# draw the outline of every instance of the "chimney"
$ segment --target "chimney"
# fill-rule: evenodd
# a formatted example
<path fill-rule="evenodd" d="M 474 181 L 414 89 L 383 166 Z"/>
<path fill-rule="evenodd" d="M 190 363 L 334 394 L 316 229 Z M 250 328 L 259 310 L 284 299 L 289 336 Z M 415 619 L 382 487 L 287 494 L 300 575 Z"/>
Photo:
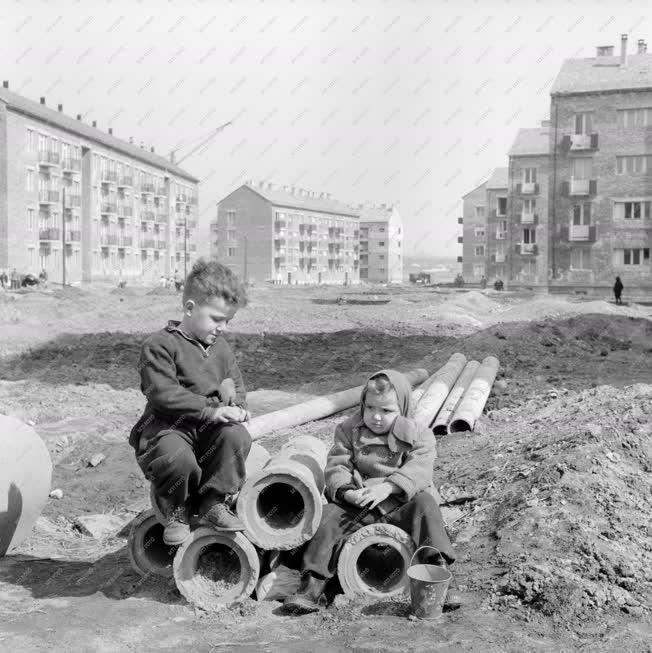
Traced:
<path fill-rule="evenodd" d="M 45 97 L 41 96 L 40 99 L 40 104 L 45 105 Z"/>
<path fill-rule="evenodd" d="M 77 114 L 77 120 L 80 121 L 82 120 L 82 116 L 81 114 Z"/>
<path fill-rule="evenodd" d="M 92 121 L 92 127 L 96 128 L 97 126 L 97 121 L 93 120 L 95 121 Z"/>
<path fill-rule="evenodd" d="M 63 106 L 62 104 L 58 104 L 58 110 L 59 112 L 63 112 Z"/>
<path fill-rule="evenodd" d="M 628 34 L 621 34 L 621 46 L 620 61 L 620 65 L 626 65 L 627 49 L 627 44 Z"/>
<path fill-rule="evenodd" d="M 637 43 L 638 47 L 638 54 L 645 54 L 647 51 L 647 47 L 646 43 L 644 39 L 639 39 Z"/>
<path fill-rule="evenodd" d="M 9 87 L 9 81 L 7 80 L 3 80 L 3 88 L 8 89 Z"/>
<path fill-rule="evenodd" d="M 609 56 L 613 56 L 613 54 L 614 46 L 597 46 L 596 51 L 596 56 L 598 57 Z"/>
<path fill-rule="evenodd" d="M 113 134 L 113 130 L 112 127 L 109 127 L 108 130 L 108 134 L 111 135 Z"/>

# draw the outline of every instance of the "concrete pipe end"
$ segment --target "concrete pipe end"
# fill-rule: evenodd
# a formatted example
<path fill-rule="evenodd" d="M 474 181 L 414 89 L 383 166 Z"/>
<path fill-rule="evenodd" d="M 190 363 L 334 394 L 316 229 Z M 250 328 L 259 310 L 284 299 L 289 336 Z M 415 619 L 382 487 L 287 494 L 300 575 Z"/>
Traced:
<path fill-rule="evenodd" d="M 247 537 L 257 546 L 266 550 L 288 550 L 296 548 L 311 539 L 319 525 L 323 509 L 321 495 L 310 472 L 302 465 L 293 462 L 287 465 L 280 464 L 266 467 L 264 471 L 248 480 L 240 491 L 237 502 L 237 514 L 244 524 Z"/>
<path fill-rule="evenodd" d="M 177 588 L 188 602 L 207 611 L 215 611 L 232 604 L 242 601 L 252 594 L 259 579 L 260 565 L 257 551 L 242 533 L 219 532 L 209 528 L 196 529 L 178 550 L 173 562 L 173 572 Z"/>
<path fill-rule="evenodd" d="M 466 432 L 473 431 L 472 426 L 470 422 L 464 419 L 454 419 L 450 424 L 448 433 Z"/>
<path fill-rule="evenodd" d="M 449 431 L 448 430 L 448 426 L 445 424 L 435 424 L 432 429 L 434 435 L 447 435 Z"/>
<path fill-rule="evenodd" d="M 411 536 L 401 529 L 390 524 L 373 524 L 364 527 L 350 536 L 344 544 L 338 560 L 338 577 L 344 593 L 349 596 L 363 596 L 375 598 L 387 598 L 409 594 L 409 580 L 406 573 L 415 549 Z"/>
<path fill-rule="evenodd" d="M 127 546 L 131 565 L 141 575 L 154 574 L 165 577 L 173 577 L 173 561 L 178 547 L 166 545 L 163 541 L 163 527 L 153 509 L 148 509 L 139 514 L 133 522 L 128 538 Z"/>

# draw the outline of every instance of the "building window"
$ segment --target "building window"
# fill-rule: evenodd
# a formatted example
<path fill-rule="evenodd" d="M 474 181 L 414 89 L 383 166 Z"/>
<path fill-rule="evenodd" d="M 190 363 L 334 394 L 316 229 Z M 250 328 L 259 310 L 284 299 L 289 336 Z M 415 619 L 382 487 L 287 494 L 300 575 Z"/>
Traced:
<path fill-rule="evenodd" d="M 37 143 L 36 136 L 36 132 L 31 129 L 27 129 L 27 150 L 29 153 L 33 153 L 36 151 Z"/>
<path fill-rule="evenodd" d="M 537 179 L 536 180 L 537 174 L 537 167 L 528 167 L 523 169 L 523 183 L 536 183 Z"/>
<path fill-rule="evenodd" d="M 485 236 L 485 229 L 482 227 L 478 228 L 475 228 L 474 232 L 474 236 L 477 238 L 484 238 Z"/>
<path fill-rule="evenodd" d="M 588 157 L 581 157 L 579 158 L 573 158 L 571 162 L 571 177 L 574 179 L 583 179 L 581 180 L 591 179 L 592 171 L 592 159 Z"/>
<path fill-rule="evenodd" d="M 228 257 L 234 257 L 236 254 L 236 249 L 232 247 L 230 247 L 227 249 L 227 253 Z"/>
<path fill-rule="evenodd" d="M 621 250 L 615 250 L 616 259 L 615 263 L 622 265 L 640 265 L 649 264 L 650 256 L 649 257 L 650 252 L 649 248 L 626 248 Z"/>
<path fill-rule="evenodd" d="M 35 267 L 35 248 L 33 247 L 28 247 L 28 264 L 30 269 L 34 269 Z"/>
<path fill-rule="evenodd" d="M 379 255 L 379 260 L 385 260 L 385 255 L 381 255 L 383 254 Z"/>
<path fill-rule="evenodd" d="M 34 219 L 35 209 L 31 207 L 27 209 L 27 227 L 30 232 L 34 229 Z"/>
<path fill-rule="evenodd" d="M 534 199 L 525 199 L 523 202 L 523 212 L 527 214 L 534 213 L 536 209 L 536 200 Z"/>
<path fill-rule="evenodd" d="M 592 131 L 592 113 L 588 112 L 583 112 L 581 113 L 576 113 L 574 117 L 574 134 L 581 135 L 590 134 Z"/>
<path fill-rule="evenodd" d="M 507 198 L 505 197 L 500 197 L 498 198 L 497 199 L 497 214 L 498 216 L 502 216 L 506 215 L 507 211 Z"/>
<path fill-rule="evenodd" d="M 485 254 L 485 250 L 484 245 L 478 245 L 480 246 L 475 246 L 475 256 L 479 257 L 483 257 Z"/>
<path fill-rule="evenodd" d="M 629 156 L 616 156 L 616 174 L 652 174 L 652 156 L 646 155 L 633 155 Z"/>
<path fill-rule="evenodd" d="M 485 216 L 485 207 L 483 206 L 476 206 L 475 208 L 476 218 L 484 218 Z"/>
<path fill-rule="evenodd" d="M 524 228 L 523 231 L 523 244 L 532 244 L 536 243 L 536 229 Z"/>
<path fill-rule="evenodd" d="M 233 210 L 230 210 L 226 212 L 226 216 L 227 228 L 232 227 L 235 225 L 235 213 L 237 213 Z"/>
<path fill-rule="evenodd" d="M 574 226 L 589 225 L 591 224 L 591 203 L 584 203 L 582 204 L 574 205 L 572 209 L 572 222 Z"/>
<path fill-rule="evenodd" d="M 618 110 L 618 127 L 635 127 L 651 125 L 652 123 L 652 108 L 636 108 L 634 109 L 630 109 Z"/>
<path fill-rule="evenodd" d="M 570 266 L 572 270 L 591 270 L 591 250 L 588 248 L 571 248 L 571 259 Z"/>
<path fill-rule="evenodd" d="M 380 227 L 379 230 L 379 232 L 383 233 L 385 232 L 385 228 L 384 227 Z"/>
<path fill-rule="evenodd" d="M 650 219 L 651 215 L 651 201 L 637 201 L 633 202 L 623 202 L 615 203 L 615 217 L 623 219 Z"/>
<path fill-rule="evenodd" d="M 34 191 L 34 170 L 30 168 L 27 168 L 26 179 L 26 190 L 30 192 Z"/>
<path fill-rule="evenodd" d="M 228 229 L 227 232 L 227 240 L 230 241 L 235 241 L 236 239 L 236 230 L 232 229 Z"/>

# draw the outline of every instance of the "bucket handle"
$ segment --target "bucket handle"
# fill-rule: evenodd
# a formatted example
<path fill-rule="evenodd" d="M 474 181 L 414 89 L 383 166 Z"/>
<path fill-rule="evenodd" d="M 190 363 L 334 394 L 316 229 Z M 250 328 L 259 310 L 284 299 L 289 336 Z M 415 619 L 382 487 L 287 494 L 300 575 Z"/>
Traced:
<path fill-rule="evenodd" d="M 424 549 L 431 549 L 439 554 L 442 554 L 439 550 L 434 547 L 427 545 L 423 545 L 419 547 L 418 547 L 412 556 L 410 561 L 410 565 L 408 566 L 412 566 L 415 557 L 419 552 L 420 551 Z"/>

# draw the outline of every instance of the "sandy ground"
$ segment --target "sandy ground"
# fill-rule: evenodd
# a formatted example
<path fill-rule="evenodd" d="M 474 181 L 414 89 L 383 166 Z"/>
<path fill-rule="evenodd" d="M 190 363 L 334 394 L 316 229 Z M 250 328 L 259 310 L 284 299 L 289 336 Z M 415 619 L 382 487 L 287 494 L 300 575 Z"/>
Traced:
<path fill-rule="evenodd" d="M 195 611 L 166 581 L 138 576 L 129 566 L 124 537 L 96 541 L 72 528 L 77 515 L 109 512 L 129 520 L 145 502 L 148 490 L 125 439 L 143 404 L 135 368 L 141 339 L 178 314 L 179 295 L 139 288 L 123 290 L 70 290 L 0 295 L 0 404 L 2 412 L 32 421 L 47 444 L 55 463 L 53 486 L 63 489 L 63 499 L 50 501 L 31 537 L 0 563 L 0 647 L 4 650 L 149 651 L 191 646 L 198 651 L 432 651 L 571 651 L 649 651 L 652 553 L 649 526 L 652 326 L 650 308 L 638 305 L 618 307 L 607 301 L 508 293 L 401 288 L 396 290 L 254 288 L 250 305 L 236 316 L 230 335 L 258 414 L 315 395 L 354 386 L 379 367 L 436 369 L 456 350 L 478 359 L 493 353 L 501 360 L 500 380 L 473 435 L 442 437 L 433 477 L 444 498 L 467 497 L 446 510 L 458 555 L 456 576 L 468 603 L 436 624 L 409 620 L 406 601 L 338 603 L 321 614 L 294 619 L 276 603 L 249 602 L 214 615 Z M 272 452 L 295 433 L 310 433 L 330 442 L 337 416 L 261 440 Z M 387 299 L 383 306 L 336 302 L 338 296 L 350 301 Z M 87 467 L 88 458 L 99 451 L 107 457 L 98 467 Z"/>

